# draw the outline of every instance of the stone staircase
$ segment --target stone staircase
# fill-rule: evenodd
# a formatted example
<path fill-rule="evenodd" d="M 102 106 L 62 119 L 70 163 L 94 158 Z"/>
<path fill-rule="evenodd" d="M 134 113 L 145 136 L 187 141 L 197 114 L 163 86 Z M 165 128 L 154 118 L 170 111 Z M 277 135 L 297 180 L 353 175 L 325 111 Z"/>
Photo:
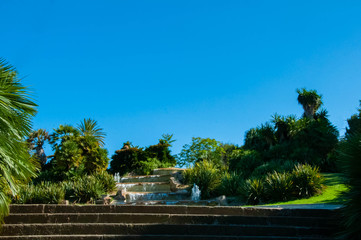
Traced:
<path fill-rule="evenodd" d="M 184 239 L 191 240 L 220 239 L 224 240 L 233 239 L 288 239 L 311 240 L 332 239 L 332 235 L 337 231 L 337 221 L 335 214 L 337 210 L 329 209 L 260 208 L 188 206 L 144 205 L 125 205 L 11 205 L 9 216 L 5 218 L 5 224 L 1 227 L 0 239 L 15 240 L 24 239 L 35 240 L 60 240 L 71 239 L 96 240 L 131 239 L 145 239 L 149 240 L 156 239 Z"/>
<path fill-rule="evenodd" d="M 130 204 L 153 204 L 158 203 L 161 201 L 165 203 L 173 201 L 185 200 L 189 199 L 189 194 L 185 186 L 177 184 L 177 180 L 181 174 L 184 169 L 176 168 L 162 168 L 153 170 L 153 175 L 124 177 L 120 179 L 119 183 L 116 184 L 118 190 L 124 198 L 124 199 L 112 202 L 115 204 L 121 204 L 125 203 Z"/>

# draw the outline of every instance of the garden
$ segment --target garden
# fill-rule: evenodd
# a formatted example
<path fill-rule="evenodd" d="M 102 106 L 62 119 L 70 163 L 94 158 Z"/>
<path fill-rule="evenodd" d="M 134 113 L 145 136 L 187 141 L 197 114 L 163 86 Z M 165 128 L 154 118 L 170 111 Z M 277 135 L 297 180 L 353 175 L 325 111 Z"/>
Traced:
<path fill-rule="evenodd" d="M 165 134 L 153 145 L 141 147 L 125 141 L 122 148 L 110 154 L 104 147 L 106 134 L 94 119 L 85 119 L 75 126 L 64 124 L 49 132 L 44 129 L 32 130 L 31 125 L 32 118 L 35 114 L 37 106 L 28 95 L 27 88 L 22 85 L 15 69 L 4 60 L 0 61 L 0 139 L 0 213 L 2 217 L 7 214 L 10 203 L 25 204 L 35 203 L 58 204 L 68 202 L 74 204 L 93 204 L 103 195 L 116 192 L 115 175 L 125 176 L 148 175 L 156 168 L 181 167 L 186 168 L 182 177 L 182 184 L 191 186 L 195 184 L 199 187 L 202 199 L 211 199 L 223 195 L 238 205 L 327 203 L 344 204 L 346 233 L 351 238 L 360 235 L 361 189 L 360 177 L 361 169 L 361 108 L 347 120 L 348 124 L 345 135 L 340 137 L 337 129 L 329 120 L 327 111 L 323 107 L 322 96 L 315 90 L 297 89 L 297 100 L 304 111 L 302 116 L 290 115 L 286 116 L 274 115 L 270 121 L 246 131 L 243 145 L 225 143 L 209 138 L 194 137 L 189 144 L 184 145 L 179 154 L 172 154 L 171 149 L 174 140 L 172 134 Z M 44 149 L 44 144 L 49 144 L 52 149 L 51 154 L 47 154 Z"/>

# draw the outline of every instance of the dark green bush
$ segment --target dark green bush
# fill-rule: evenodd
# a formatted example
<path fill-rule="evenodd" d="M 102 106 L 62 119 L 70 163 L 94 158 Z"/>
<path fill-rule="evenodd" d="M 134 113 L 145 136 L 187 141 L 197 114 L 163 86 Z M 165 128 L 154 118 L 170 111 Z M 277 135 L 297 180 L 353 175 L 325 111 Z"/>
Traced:
<path fill-rule="evenodd" d="M 174 165 L 173 163 L 167 162 L 162 162 L 160 161 L 156 158 L 149 158 L 145 161 L 141 161 L 140 164 L 140 166 L 135 172 L 140 175 L 147 175 L 152 174 L 153 170 L 157 168 L 162 168 L 173 167 Z"/>
<path fill-rule="evenodd" d="M 284 172 L 283 173 L 279 173 L 275 171 L 273 173 L 269 173 L 265 179 L 265 184 L 266 182 L 265 189 L 265 196 L 261 196 L 261 198 L 266 199 L 267 199 L 272 202 L 281 201 L 286 201 L 291 199 L 292 197 L 293 184 L 292 179 L 291 179 L 289 174 Z"/>
<path fill-rule="evenodd" d="M 185 170 L 183 174 L 186 184 L 196 184 L 199 188 L 201 192 L 201 198 L 204 199 L 214 196 L 215 192 L 219 185 L 222 172 L 224 172 L 219 167 L 211 162 L 205 160 L 195 164 L 193 168 Z"/>
<path fill-rule="evenodd" d="M 75 181 L 69 181 L 63 182 L 63 186 L 65 190 L 65 197 L 66 199 L 76 203 L 93 203 L 98 199 L 102 196 L 101 195 L 105 193 L 103 184 L 95 177 L 93 176 L 86 176 L 86 175 L 81 178 L 80 178 Z"/>
<path fill-rule="evenodd" d="M 265 183 L 263 179 L 249 179 L 245 181 L 243 185 L 241 185 L 241 196 L 245 199 L 248 204 L 260 204 L 266 201 Z"/>
<path fill-rule="evenodd" d="M 217 191 L 219 195 L 233 196 L 237 196 L 240 194 L 241 188 L 242 183 L 243 185 L 244 180 L 243 176 L 234 172 L 229 173 L 225 172 L 222 176 L 221 178 L 221 182 L 219 186 Z"/>
<path fill-rule="evenodd" d="M 348 192 L 344 194 L 345 201 L 345 206 L 342 210 L 343 218 L 343 222 L 345 229 L 343 233 L 345 239 L 361 239 L 361 176 L 361 130 L 355 129 L 350 129 L 356 131 L 350 131 L 349 129 L 349 134 L 346 135 L 346 139 L 340 144 L 339 155 L 339 164 L 347 183 L 349 190 Z M 361 126 L 360 124 L 355 127 Z M 361 109 L 360 111 L 360 117 L 361 115 Z M 348 124 L 352 127 L 352 125 Z"/>
<path fill-rule="evenodd" d="M 64 189 L 60 184 L 48 182 L 42 182 L 37 185 L 30 184 L 23 186 L 13 200 L 14 203 L 23 204 L 56 204 L 60 203 L 64 200 L 65 196 Z"/>
<path fill-rule="evenodd" d="M 293 193 L 292 195 L 297 198 L 301 198 L 310 197 L 318 193 L 322 190 L 323 177 L 321 176 L 318 168 L 317 167 L 313 167 L 307 164 L 304 165 L 298 164 L 290 174 L 290 178 L 293 183 L 292 191 Z"/>
<path fill-rule="evenodd" d="M 232 154 L 230 160 L 230 165 L 229 167 L 230 171 L 235 171 L 241 173 L 242 173 L 243 176 L 247 177 L 251 175 L 254 170 L 254 169 L 263 164 L 263 162 L 259 153 L 253 150 L 234 150 Z"/>
<path fill-rule="evenodd" d="M 279 159 L 281 160 L 273 160 L 265 163 L 261 165 L 254 170 L 252 174 L 252 177 L 257 178 L 265 177 L 268 173 L 271 173 L 275 171 L 280 172 L 287 172 L 292 171 L 296 163 L 290 160 L 285 160 Z"/>

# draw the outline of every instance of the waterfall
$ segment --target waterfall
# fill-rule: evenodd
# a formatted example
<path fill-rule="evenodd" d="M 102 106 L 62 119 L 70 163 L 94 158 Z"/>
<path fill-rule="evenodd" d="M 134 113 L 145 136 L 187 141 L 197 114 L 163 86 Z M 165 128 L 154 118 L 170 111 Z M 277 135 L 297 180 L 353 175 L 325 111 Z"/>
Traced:
<path fill-rule="evenodd" d="M 200 191 L 198 186 L 195 184 L 194 184 L 192 189 L 191 200 L 195 201 L 199 201 L 200 199 L 201 191 Z"/>

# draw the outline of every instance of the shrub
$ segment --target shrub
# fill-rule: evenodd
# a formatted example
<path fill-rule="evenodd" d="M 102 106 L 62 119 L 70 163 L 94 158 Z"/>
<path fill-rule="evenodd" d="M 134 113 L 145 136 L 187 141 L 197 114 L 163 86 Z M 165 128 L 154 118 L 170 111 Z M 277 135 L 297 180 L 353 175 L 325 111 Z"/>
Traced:
<path fill-rule="evenodd" d="M 286 201 L 292 198 L 292 192 L 293 182 L 288 173 L 281 173 L 274 171 L 273 173 L 269 173 L 265 179 L 265 184 L 266 182 L 265 189 L 265 196 L 262 197 L 270 200 L 268 201 Z"/>
<path fill-rule="evenodd" d="M 116 183 L 114 179 L 113 175 L 110 174 L 104 171 L 99 173 L 98 173 L 95 175 L 94 176 L 97 181 L 98 182 L 102 185 L 104 193 L 110 193 L 116 190 Z"/>
<path fill-rule="evenodd" d="M 344 239 L 361 239 L 361 177 L 361 131 L 356 129 L 355 128 L 355 132 L 351 132 L 346 136 L 346 140 L 341 143 L 339 151 L 339 164 L 347 183 L 349 190 L 344 196 L 346 200 L 345 206 L 342 210 L 343 216 L 343 223 L 345 228 L 344 235 Z M 350 127 L 353 126 L 349 123 Z"/>
<path fill-rule="evenodd" d="M 201 192 L 201 197 L 204 199 L 208 198 L 214 195 L 217 188 L 220 183 L 220 178 L 222 170 L 216 165 L 211 162 L 205 160 L 195 164 L 193 168 L 185 170 L 183 174 L 186 183 L 191 184 L 196 184 L 199 188 Z"/>
<path fill-rule="evenodd" d="M 57 204 L 64 200 L 65 194 L 64 190 L 60 184 L 48 182 L 41 182 L 40 184 L 36 185 L 31 184 L 23 186 L 13 200 L 14 203 L 23 204 Z"/>
<path fill-rule="evenodd" d="M 266 176 L 269 173 L 271 173 L 275 171 L 280 172 L 287 172 L 292 171 L 296 163 L 290 160 L 285 160 L 279 159 L 281 160 L 273 160 L 269 162 L 267 162 L 261 165 L 254 170 L 252 174 L 252 177 L 258 178 Z"/>
<path fill-rule="evenodd" d="M 253 150 L 235 150 L 231 156 L 229 169 L 232 171 L 240 172 L 246 177 L 250 176 L 254 170 L 254 169 L 263 164 L 263 162 L 261 159 L 261 155 L 257 152 Z"/>
<path fill-rule="evenodd" d="M 299 164 L 297 165 L 296 165 L 294 169 L 290 175 L 290 177 L 293 183 L 293 196 L 300 198 L 310 197 L 317 193 L 321 191 L 322 188 L 323 178 L 320 174 L 319 170 L 317 167 L 313 167 L 307 164 L 303 165 Z"/>
<path fill-rule="evenodd" d="M 174 164 L 169 162 L 162 162 L 157 159 L 157 158 L 148 158 L 147 161 L 141 161 L 139 165 L 141 166 L 136 170 L 137 175 L 138 174 L 143 175 L 148 175 L 152 173 L 154 169 L 159 168 L 163 168 L 170 167 L 174 166 Z"/>
<path fill-rule="evenodd" d="M 65 198 L 68 200 L 78 203 L 94 203 L 96 199 L 100 198 L 103 193 L 105 193 L 103 184 L 95 177 L 93 176 L 85 176 L 81 178 L 80 178 L 75 181 L 71 181 L 63 182 L 63 186 L 65 190 Z"/>
<path fill-rule="evenodd" d="M 235 196 L 239 195 L 241 186 L 243 184 L 244 180 L 242 176 L 243 175 L 238 174 L 235 172 L 227 173 L 226 171 L 222 176 L 221 178 L 221 182 L 218 188 L 218 192 L 220 195 Z"/>
<path fill-rule="evenodd" d="M 245 198 L 246 202 L 249 204 L 259 204 L 265 201 L 266 197 L 264 180 L 262 179 L 247 179 L 249 180 L 245 181 L 243 185 L 241 185 L 241 196 Z"/>

